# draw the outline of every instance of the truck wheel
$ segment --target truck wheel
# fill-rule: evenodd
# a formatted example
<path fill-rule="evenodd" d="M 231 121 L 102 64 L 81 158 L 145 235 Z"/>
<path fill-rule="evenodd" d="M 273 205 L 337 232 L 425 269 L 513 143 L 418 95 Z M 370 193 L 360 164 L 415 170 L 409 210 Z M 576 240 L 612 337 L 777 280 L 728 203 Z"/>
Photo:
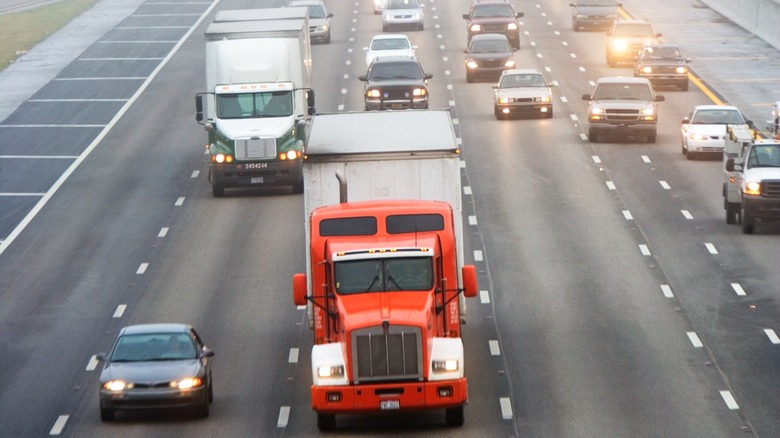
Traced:
<path fill-rule="evenodd" d="M 323 414 L 317 413 L 317 426 L 319 430 L 323 432 L 332 431 L 336 428 L 336 422 L 335 415 L 331 414 Z"/>
<path fill-rule="evenodd" d="M 461 427 L 464 423 L 465 419 L 464 416 L 464 409 L 463 404 L 455 408 L 450 408 L 445 410 L 445 421 L 448 426 L 453 427 Z"/>
<path fill-rule="evenodd" d="M 466 75 L 466 79 L 468 83 L 472 83 L 474 80 L 473 76 L 467 73 Z"/>
<path fill-rule="evenodd" d="M 115 420 L 115 412 L 113 409 L 100 407 L 100 417 L 102 422 L 111 422 Z"/>
<path fill-rule="evenodd" d="M 748 214 L 742 209 L 742 222 L 743 234 L 753 234 L 754 230 L 754 218 Z"/>
<path fill-rule="evenodd" d="M 741 207 L 740 204 L 734 203 L 730 203 L 726 202 L 726 224 L 737 224 L 739 220 L 739 216 L 741 211 Z"/>
<path fill-rule="evenodd" d="M 597 133 L 594 130 L 590 129 L 588 135 L 589 141 L 592 143 L 597 143 L 599 139 L 598 137 L 599 137 Z"/>
<path fill-rule="evenodd" d="M 225 191 L 224 187 L 219 186 L 215 185 L 212 185 L 212 192 L 214 197 L 223 197 L 225 192 Z"/>

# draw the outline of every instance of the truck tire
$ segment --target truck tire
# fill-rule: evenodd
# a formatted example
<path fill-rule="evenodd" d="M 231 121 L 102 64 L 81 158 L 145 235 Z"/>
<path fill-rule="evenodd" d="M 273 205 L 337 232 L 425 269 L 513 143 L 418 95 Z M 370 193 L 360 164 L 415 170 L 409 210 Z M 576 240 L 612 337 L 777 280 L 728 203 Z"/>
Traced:
<path fill-rule="evenodd" d="M 681 82 L 679 87 L 681 91 L 688 91 L 689 87 L 689 84 L 687 78 L 686 80 Z"/>
<path fill-rule="evenodd" d="M 588 138 L 591 143 L 597 143 L 599 139 L 599 135 L 592 129 L 590 129 L 588 134 Z"/>
<path fill-rule="evenodd" d="M 464 423 L 465 419 L 464 414 L 464 409 L 463 405 L 457 406 L 459 407 L 445 409 L 445 421 L 448 426 L 453 427 L 461 427 Z"/>
<path fill-rule="evenodd" d="M 549 119 L 549 118 L 553 118 L 553 111 L 552 106 L 547 112 L 546 114 L 545 112 L 545 117 Z"/>
<path fill-rule="evenodd" d="M 219 186 L 215 185 L 212 185 L 212 192 L 214 197 L 223 197 L 225 193 L 225 191 L 224 187 Z"/>
<path fill-rule="evenodd" d="M 726 215 L 726 224 L 737 224 L 739 221 L 739 217 L 741 212 L 741 208 L 740 204 L 736 203 L 730 203 L 726 201 L 725 203 Z"/>
<path fill-rule="evenodd" d="M 336 422 L 335 415 L 331 414 L 323 414 L 317 413 L 317 426 L 320 431 L 323 432 L 333 431 L 336 427 Z"/>
<path fill-rule="evenodd" d="M 301 181 L 297 182 L 292 185 L 292 190 L 294 194 L 299 194 L 303 193 L 304 189 L 304 183 L 302 179 Z"/>
<path fill-rule="evenodd" d="M 742 209 L 742 224 L 743 234 L 753 234 L 754 230 L 754 223 L 755 221 L 753 217 L 748 214 Z"/>

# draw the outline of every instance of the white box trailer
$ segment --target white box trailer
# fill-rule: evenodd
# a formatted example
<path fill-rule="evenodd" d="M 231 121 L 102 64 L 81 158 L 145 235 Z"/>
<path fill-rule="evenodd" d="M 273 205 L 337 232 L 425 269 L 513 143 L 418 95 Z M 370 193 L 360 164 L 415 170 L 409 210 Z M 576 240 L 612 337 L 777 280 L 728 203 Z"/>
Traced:
<path fill-rule="evenodd" d="M 217 12 L 213 21 L 214 23 L 223 22 L 252 21 L 296 19 L 308 19 L 308 7 L 283 7 L 281 8 L 240 9 L 234 10 L 221 10 Z"/>
<path fill-rule="evenodd" d="M 346 182 L 346 201 L 351 202 L 358 201 L 407 199 L 444 201 L 452 206 L 454 218 L 459 272 L 464 262 L 460 158 L 460 150 L 449 111 L 441 109 L 371 112 L 351 112 L 313 115 L 303 166 L 306 248 L 310 247 L 309 216 L 315 208 L 341 203 L 341 186 L 336 175 L 341 174 Z M 461 294 L 461 315 L 465 317 L 465 300 Z M 307 254 L 307 272 L 311 272 L 311 260 Z"/>

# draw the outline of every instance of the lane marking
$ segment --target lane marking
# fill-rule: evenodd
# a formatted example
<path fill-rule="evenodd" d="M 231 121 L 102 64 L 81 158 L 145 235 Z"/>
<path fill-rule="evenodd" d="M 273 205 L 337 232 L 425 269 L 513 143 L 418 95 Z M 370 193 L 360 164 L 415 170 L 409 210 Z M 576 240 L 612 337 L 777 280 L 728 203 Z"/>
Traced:
<path fill-rule="evenodd" d="M 477 217 L 473 215 L 469 215 L 471 216 L 468 216 L 468 221 L 471 226 L 477 225 Z"/>
<path fill-rule="evenodd" d="M 502 397 L 500 400 L 500 404 L 502 415 L 503 420 L 509 420 L 513 418 L 513 416 L 510 398 L 506 397 Z"/>
<path fill-rule="evenodd" d="M 291 348 L 289 353 L 288 360 L 289 363 L 297 363 L 298 361 L 299 353 L 299 349 L 297 348 Z"/>
<path fill-rule="evenodd" d="M 280 411 L 277 423 L 277 428 L 283 428 L 287 426 L 289 420 L 290 408 L 289 406 L 281 406 Z"/>
<path fill-rule="evenodd" d="M 175 206 L 179 206 L 183 205 L 184 201 L 185 201 L 185 197 L 179 197 L 175 203 Z"/>
<path fill-rule="evenodd" d="M 55 422 L 53 426 L 49 432 L 49 435 L 54 436 L 60 435 L 64 428 L 68 420 L 69 415 L 60 415 Z"/>
<path fill-rule="evenodd" d="M 497 340 L 490 340 L 489 343 L 489 349 L 492 356 L 499 356 L 500 354 L 500 350 L 499 345 Z"/>
<path fill-rule="evenodd" d="M 146 271 L 149 265 L 149 263 L 141 263 L 139 267 L 136 272 L 136 274 L 144 274 Z"/>
<path fill-rule="evenodd" d="M 659 181 L 660 185 L 666 190 L 670 190 L 671 188 L 667 182 L 663 180 Z"/>
<path fill-rule="evenodd" d="M 70 156 L 64 155 L 60 156 L 50 155 L 42 155 L 38 156 L 34 155 L 0 155 L 0 159 L 71 159 L 75 159 L 79 156 Z"/>
<path fill-rule="evenodd" d="M 482 250 L 475 250 L 474 253 L 474 260 L 477 261 L 483 261 L 483 254 Z"/>
<path fill-rule="evenodd" d="M 776 345 L 780 344 L 780 339 L 773 329 L 764 329 L 765 334 L 766 334 L 772 343 Z"/>
<path fill-rule="evenodd" d="M 651 254 L 651 253 L 647 245 L 645 244 L 640 244 L 639 247 L 642 254 L 642 255 L 646 256 L 650 256 Z"/>
<path fill-rule="evenodd" d="M 667 298 L 672 298 L 675 296 L 674 295 L 670 286 L 666 284 L 661 284 L 663 285 L 660 285 L 663 295 Z"/>
<path fill-rule="evenodd" d="M 158 237 L 161 238 L 166 237 L 167 233 L 168 233 L 169 229 L 168 227 L 163 227 L 158 234 Z"/>
<path fill-rule="evenodd" d="M 607 181 L 606 184 L 609 190 L 616 190 L 616 187 L 613 181 Z"/>
<path fill-rule="evenodd" d="M 471 187 L 469 186 L 464 186 L 463 189 L 464 194 L 467 195 L 471 195 L 472 193 Z"/>
<path fill-rule="evenodd" d="M 88 371 L 94 371 L 99 363 L 97 359 L 96 355 L 92 355 L 87 365 L 85 370 Z"/>
<path fill-rule="evenodd" d="M 651 162 L 650 158 L 646 155 L 642 155 L 641 157 L 644 162 L 650 164 L 648 163 L 652 163 Z"/>
<path fill-rule="evenodd" d="M 200 172 L 199 170 L 192 171 L 191 178 L 194 179 L 198 177 Z"/>
<path fill-rule="evenodd" d="M 633 220 L 633 217 L 629 210 L 623 210 L 622 212 L 626 220 Z"/>
<path fill-rule="evenodd" d="M 689 220 L 693 220 L 693 217 L 691 213 L 687 210 L 681 210 L 681 212 L 685 218 Z"/>
<path fill-rule="evenodd" d="M 705 246 L 710 254 L 714 255 L 718 254 L 718 252 L 714 245 L 711 243 L 705 243 Z"/>
<path fill-rule="evenodd" d="M 125 311 L 127 306 L 126 304 L 121 304 L 120 306 L 119 304 L 113 315 L 113 318 L 121 318 Z"/>
<path fill-rule="evenodd" d="M 726 390 L 723 390 L 719 393 L 730 410 L 737 410 L 740 408 L 739 407 L 736 401 L 730 391 Z"/>
<path fill-rule="evenodd" d="M 686 332 L 689 339 L 692 344 L 695 348 L 702 348 L 703 344 L 698 336 L 695 332 Z"/>
<path fill-rule="evenodd" d="M 489 304 L 490 302 L 490 298 L 489 291 L 487 290 L 480 290 L 480 302 L 483 304 Z"/>
<path fill-rule="evenodd" d="M 731 287 L 734 289 L 735 293 L 739 296 L 746 296 L 746 293 L 742 287 L 739 283 L 731 283 Z"/>
<path fill-rule="evenodd" d="M 592 161 L 593 159 L 594 163 L 599 164 L 601 163 L 601 159 L 597 156 L 592 156 Z"/>

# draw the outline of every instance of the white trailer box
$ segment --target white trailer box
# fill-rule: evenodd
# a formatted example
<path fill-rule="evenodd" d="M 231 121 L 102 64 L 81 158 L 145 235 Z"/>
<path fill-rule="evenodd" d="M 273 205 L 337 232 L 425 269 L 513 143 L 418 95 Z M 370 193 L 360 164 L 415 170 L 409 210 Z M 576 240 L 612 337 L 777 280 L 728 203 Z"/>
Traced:
<path fill-rule="evenodd" d="M 285 7 L 283 8 L 240 9 L 236 10 L 221 10 L 217 12 L 213 21 L 214 23 L 223 22 L 252 21 L 298 19 L 308 19 L 308 7 Z"/>

